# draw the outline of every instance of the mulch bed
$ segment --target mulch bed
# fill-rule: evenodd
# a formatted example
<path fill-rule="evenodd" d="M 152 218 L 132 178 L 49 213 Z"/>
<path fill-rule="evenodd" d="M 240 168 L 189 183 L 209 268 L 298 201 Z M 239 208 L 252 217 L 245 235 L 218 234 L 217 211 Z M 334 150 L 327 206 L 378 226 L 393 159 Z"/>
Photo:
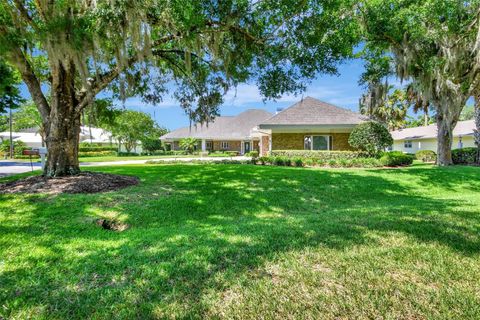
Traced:
<path fill-rule="evenodd" d="M 46 178 L 42 176 L 33 176 L 5 183 L 0 184 L 0 194 L 27 193 L 41 193 L 54 194 L 67 193 L 71 194 L 86 193 L 97 193 L 122 189 L 139 183 L 139 179 L 136 177 L 112 174 L 109 174 L 85 171 L 77 175 L 54 178 Z"/>

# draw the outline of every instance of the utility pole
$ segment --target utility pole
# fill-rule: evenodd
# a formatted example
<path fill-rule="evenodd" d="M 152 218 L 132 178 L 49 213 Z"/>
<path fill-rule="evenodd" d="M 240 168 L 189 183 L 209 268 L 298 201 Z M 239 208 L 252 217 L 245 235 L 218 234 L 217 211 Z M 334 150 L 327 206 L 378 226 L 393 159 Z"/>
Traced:
<path fill-rule="evenodd" d="M 13 159 L 14 148 L 13 141 L 13 135 L 12 131 L 13 125 L 12 113 L 12 109 L 10 106 L 9 111 L 9 120 L 10 138 L 10 159 Z"/>

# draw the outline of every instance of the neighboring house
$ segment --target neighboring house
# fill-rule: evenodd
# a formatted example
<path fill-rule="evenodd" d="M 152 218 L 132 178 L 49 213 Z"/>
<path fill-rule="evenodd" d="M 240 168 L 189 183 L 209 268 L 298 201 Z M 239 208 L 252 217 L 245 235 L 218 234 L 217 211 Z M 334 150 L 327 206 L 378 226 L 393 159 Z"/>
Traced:
<path fill-rule="evenodd" d="M 39 133 L 35 132 L 12 132 L 12 137 L 14 141 L 21 141 L 25 143 L 27 147 L 34 148 L 42 147 L 42 138 Z M 10 139 L 10 133 L 11 132 L 8 131 L 4 132 L 0 132 L 0 139 L 2 142 L 5 141 L 9 141 Z"/>
<path fill-rule="evenodd" d="M 98 128 L 82 126 L 80 132 L 80 142 L 84 142 L 102 144 L 111 144 L 111 133 L 102 129 Z M 16 141 L 23 141 L 27 147 L 32 148 L 37 148 L 42 146 L 42 138 L 35 127 L 30 129 L 26 129 L 20 132 L 12 132 L 13 140 Z M 9 141 L 10 137 L 10 131 L 0 132 L 0 141 Z"/>
<path fill-rule="evenodd" d="M 236 116 L 222 116 L 216 117 L 214 121 L 203 125 L 199 124 L 181 128 L 172 131 L 164 135 L 160 138 L 166 145 L 170 144 L 172 150 L 180 150 L 179 141 L 188 137 L 192 137 L 200 140 L 196 150 L 209 151 L 236 151 L 243 154 L 253 150 L 259 150 L 259 144 L 260 140 L 258 136 L 251 136 L 252 129 L 262 122 L 272 117 L 272 114 L 264 110 L 255 109 L 251 109 L 243 112 Z"/>
<path fill-rule="evenodd" d="M 326 103 L 310 97 L 307 97 L 299 102 L 284 110 L 267 120 L 262 122 L 254 131 L 261 137 L 261 154 L 264 155 L 269 151 L 274 150 L 349 150 L 352 149 L 348 142 L 350 133 L 356 125 L 366 121 L 366 118 L 355 112 Z"/>
<path fill-rule="evenodd" d="M 105 130 L 100 128 L 84 126 L 81 126 L 80 131 L 80 142 L 86 142 L 96 144 L 110 144 L 114 141 L 113 140 L 111 132 Z"/>
<path fill-rule="evenodd" d="M 351 150 L 348 140 L 350 133 L 355 126 L 367 120 L 359 114 L 352 111 L 329 104 L 310 97 L 306 98 L 288 108 L 273 115 L 263 110 L 250 109 L 234 117 L 217 117 L 214 122 L 209 125 L 186 127 L 175 130 L 161 137 L 162 142 L 171 144 L 173 150 L 179 149 L 179 140 L 188 137 L 193 137 L 200 140 L 199 149 L 207 151 L 226 150 L 238 151 L 243 154 L 251 150 L 258 150 L 262 156 L 273 150 Z"/>
<path fill-rule="evenodd" d="M 391 132 L 393 139 L 394 139 L 393 150 L 408 153 L 415 153 L 421 150 L 431 150 L 437 152 L 437 127 L 436 123 L 431 125 L 411 128 L 407 128 L 394 131 Z M 474 120 L 470 120 L 466 121 L 459 121 L 453 131 L 453 136 L 452 149 L 455 149 L 465 147 L 475 147 L 473 131 L 475 128 Z"/>

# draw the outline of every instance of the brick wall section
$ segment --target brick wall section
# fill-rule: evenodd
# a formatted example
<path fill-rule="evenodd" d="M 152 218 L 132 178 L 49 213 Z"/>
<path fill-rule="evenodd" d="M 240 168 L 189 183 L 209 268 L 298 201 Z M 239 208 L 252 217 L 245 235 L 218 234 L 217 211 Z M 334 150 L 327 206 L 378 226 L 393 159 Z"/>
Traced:
<path fill-rule="evenodd" d="M 354 149 L 348 144 L 349 133 L 307 133 L 309 134 L 301 133 L 272 133 L 272 150 L 304 150 L 304 139 L 305 135 L 331 135 L 333 140 L 332 145 L 332 150 L 341 151 L 350 150 Z M 267 146 L 267 152 L 268 150 L 268 144 Z"/>
<path fill-rule="evenodd" d="M 262 143 L 261 146 L 260 155 L 263 156 L 267 156 L 269 149 L 269 136 L 262 136 L 261 139 Z"/>
<path fill-rule="evenodd" d="M 229 145 L 228 151 L 236 151 L 240 152 L 241 150 L 241 141 L 226 141 L 230 144 Z M 215 151 L 219 151 L 223 150 L 221 147 L 221 142 L 223 141 L 213 141 L 213 150 Z"/>

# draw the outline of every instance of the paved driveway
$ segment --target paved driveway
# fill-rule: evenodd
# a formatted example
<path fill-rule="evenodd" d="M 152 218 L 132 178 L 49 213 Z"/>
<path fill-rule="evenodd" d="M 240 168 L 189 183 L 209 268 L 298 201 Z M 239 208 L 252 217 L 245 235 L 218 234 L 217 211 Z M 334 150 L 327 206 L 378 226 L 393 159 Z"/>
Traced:
<path fill-rule="evenodd" d="M 138 164 L 144 164 L 148 161 L 181 161 L 188 162 L 193 160 L 208 161 L 216 161 L 229 160 L 233 158 L 227 157 L 207 157 L 203 158 L 199 157 L 191 158 L 185 157 L 179 158 L 175 158 L 164 158 L 141 160 L 129 160 L 106 162 L 86 162 L 80 163 L 80 167 L 97 166 L 110 166 L 115 165 Z M 27 172 L 34 170 L 41 170 L 41 164 L 38 162 L 33 162 L 32 167 L 30 162 L 17 162 L 13 160 L 0 160 L 0 177 L 22 173 Z M 250 159 L 249 157 L 234 157 L 233 160 L 243 160 Z"/>

